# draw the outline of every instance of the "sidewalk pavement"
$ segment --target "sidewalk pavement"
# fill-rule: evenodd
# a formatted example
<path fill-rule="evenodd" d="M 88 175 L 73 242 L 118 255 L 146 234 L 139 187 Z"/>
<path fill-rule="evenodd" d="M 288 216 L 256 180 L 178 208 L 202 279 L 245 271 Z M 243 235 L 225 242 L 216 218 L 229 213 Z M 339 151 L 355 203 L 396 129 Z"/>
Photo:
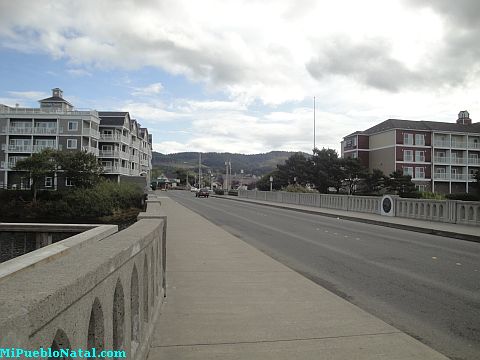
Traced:
<path fill-rule="evenodd" d="M 264 254 L 205 219 L 165 196 L 161 201 L 168 218 L 167 247 L 167 298 L 157 322 L 148 358 L 149 360 L 190 359 L 243 359 L 290 360 L 294 359 L 363 360 L 438 360 L 447 358 L 407 335 L 353 305 Z"/>
<path fill-rule="evenodd" d="M 376 214 L 356 212 L 315 207 L 281 203 L 242 198 L 235 196 L 226 196 L 212 195 L 217 198 L 221 198 L 236 201 L 255 203 L 260 205 L 280 208 L 332 217 L 390 227 L 443 236 L 456 238 L 476 242 L 480 242 L 480 227 L 476 226 L 438 222 L 406 218 L 384 216 Z"/>

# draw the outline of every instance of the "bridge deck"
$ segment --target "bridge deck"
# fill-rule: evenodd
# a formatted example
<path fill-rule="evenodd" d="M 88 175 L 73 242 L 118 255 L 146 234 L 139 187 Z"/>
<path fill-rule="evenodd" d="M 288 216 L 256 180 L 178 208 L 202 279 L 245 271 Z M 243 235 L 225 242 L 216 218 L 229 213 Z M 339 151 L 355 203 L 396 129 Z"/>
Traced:
<path fill-rule="evenodd" d="M 161 359 L 319 359 L 409 359 L 448 359 L 407 335 L 340 298 L 257 250 L 196 214 L 167 198 L 162 198 L 162 207 L 168 215 L 167 288 L 168 297 L 157 323 L 148 358 L 152 360 Z"/>

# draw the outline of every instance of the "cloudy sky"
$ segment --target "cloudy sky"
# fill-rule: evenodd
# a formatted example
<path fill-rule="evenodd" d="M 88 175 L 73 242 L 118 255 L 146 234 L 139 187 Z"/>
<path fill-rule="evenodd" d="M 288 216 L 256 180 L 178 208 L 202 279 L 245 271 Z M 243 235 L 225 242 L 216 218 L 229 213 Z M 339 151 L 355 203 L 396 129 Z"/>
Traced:
<path fill-rule="evenodd" d="M 207 151 L 251 153 L 285 150 L 312 152 L 313 144 L 313 96 L 316 98 L 316 146 L 338 149 L 342 137 L 356 130 L 363 130 L 389 118 L 454 122 L 460 110 L 468 109 L 474 122 L 480 120 L 480 20 L 480 1 L 474 0 L 213 0 L 99 0 L 63 1 L 0 0 L 0 103 L 12 106 L 38 106 L 37 100 L 50 96 L 52 87 L 61 87 L 65 98 L 79 108 L 127 111 L 153 134 L 154 150 L 166 153 L 189 151 Z"/>

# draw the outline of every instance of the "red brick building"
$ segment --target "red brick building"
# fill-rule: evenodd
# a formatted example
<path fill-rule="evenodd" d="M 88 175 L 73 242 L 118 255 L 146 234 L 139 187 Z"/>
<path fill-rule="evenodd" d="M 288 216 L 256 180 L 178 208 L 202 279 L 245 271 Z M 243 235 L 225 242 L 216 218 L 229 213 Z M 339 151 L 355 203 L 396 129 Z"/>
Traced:
<path fill-rule="evenodd" d="M 388 175 L 397 169 L 411 176 L 413 181 L 419 190 L 441 193 L 451 193 L 470 192 L 474 180 L 474 175 L 480 168 L 480 122 L 472 123 L 468 111 L 460 111 L 456 123 L 389 119 L 364 131 L 358 131 L 349 135 L 345 136 L 341 144 L 341 156 L 357 158 L 370 170 L 379 169 Z"/>

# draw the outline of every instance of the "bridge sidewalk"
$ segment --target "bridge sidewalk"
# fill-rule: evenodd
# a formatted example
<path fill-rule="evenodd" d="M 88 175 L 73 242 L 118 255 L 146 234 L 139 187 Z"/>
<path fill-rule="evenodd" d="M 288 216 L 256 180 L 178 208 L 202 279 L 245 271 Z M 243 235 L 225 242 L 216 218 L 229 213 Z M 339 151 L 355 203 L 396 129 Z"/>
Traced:
<path fill-rule="evenodd" d="M 193 212 L 165 197 L 161 199 L 163 208 L 168 216 L 167 279 L 167 300 L 157 323 L 148 359 L 152 360 L 163 359 L 267 359 L 283 360 L 300 359 L 413 360 L 448 359 L 414 339 L 333 294 L 264 254 Z"/>
<path fill-rule="evenodd" d="M 270 202 L 266 201 L 242 198 L 234 196 L 214 196 L 216 197 L 236 201 L 249 202 L 272 207 L 287 209 L 325 216 L 336 217 L 349 220 L 374 224 L 383 226 L 392 227 L 419 232 L 432 234 L 441 236 L 445 236 L 477 242 L 480 242 L 480 229 L 478 226 L 446 223 L 424 220 L 405 218 L 384 216 L 376 214 L 347 211 L 291 204 Z"/>

